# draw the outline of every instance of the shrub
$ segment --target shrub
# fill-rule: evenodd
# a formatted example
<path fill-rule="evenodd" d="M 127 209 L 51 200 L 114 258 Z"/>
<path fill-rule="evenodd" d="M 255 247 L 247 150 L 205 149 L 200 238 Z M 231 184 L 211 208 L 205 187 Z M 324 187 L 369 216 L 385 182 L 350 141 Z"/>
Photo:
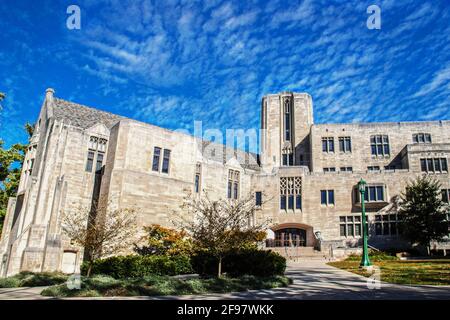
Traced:
<path fill-rule="evenodd" d="M 271 251 L 252 249 L 243 249 L 228 253 L 223 260 L 223 271 L 229 275 L 233 276 L 250 275 L 264 277 L 284 274 L 286 267 L 286 259 L 277 253 Z M 217 269 L 218 259 L 207 252 L 199 252 L 192 257 L 192 264 L 195 271 L 202 275 L 217 275 Z"/>
<path fill-rule="evenodd" d="M 34 273 L 25 271 L 10 277 L 0 279 L 0 288 L 25 287 L 46 286 L 60 284 L 66 282 L 69 276 L 61 273 L 52 272 Z"/>
<path fill-rule="evenodd" d="M 151 275 L 170 275 L 187 274 L 193 272 L 189 257 L 185 256 L 159 256 L 155 255 L 147 256 L 130 255 L 126 256 L 118 256 L 95 260 L 92 269 L 92 274 L 99 274 L 108 275 L 117 279 L 140 277 Z M 87 264 L 83 264 L 81 269 L 83 274 L 85 274 L 87 270 Z"/>

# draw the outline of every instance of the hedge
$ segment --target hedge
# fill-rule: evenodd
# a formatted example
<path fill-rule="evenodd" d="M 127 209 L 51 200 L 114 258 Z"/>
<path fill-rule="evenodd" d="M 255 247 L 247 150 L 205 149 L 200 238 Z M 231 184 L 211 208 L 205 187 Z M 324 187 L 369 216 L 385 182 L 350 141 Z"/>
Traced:
<path fill-rule="evenodd" d="M 222 272 L 232 276 L 251 275 L 265 277 L 279 275 L 284 275 L 286 267 L 286 259 L 275 252 L 263 250 L 248 249 L 246 250 L 241 250 L 228 253 L 222 260 Z M 218 270 L 218 259 L 205 252 L 201 252 L 192 256 L 191 260 L 194 270 L 201 275 L 216 275 Z"/>
<path fill-rule="evenodd" d="M 126 256 L 116 256 L 103 259 L 99 259 L 95 261 L 92 267 L 92 274 L 104 274 L 119 279 L 141 277 L 151 275 L 166 275 L 171 276 L 176 275 L 193 273 L 193 269 L 191 265 L 190 258 L 186 256 L 165 256 L 159 255 L 147 256 L 130 255 Z M 88 265 L 85 261 L 82 266 L 81 270 L 83 274 L 86 274 Z"/>

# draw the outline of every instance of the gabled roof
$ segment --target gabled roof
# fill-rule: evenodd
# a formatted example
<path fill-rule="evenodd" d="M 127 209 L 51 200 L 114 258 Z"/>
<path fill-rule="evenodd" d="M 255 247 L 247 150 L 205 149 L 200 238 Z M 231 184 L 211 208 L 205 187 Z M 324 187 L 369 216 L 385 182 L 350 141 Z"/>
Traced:
<path fill-rule="evenodd" d="M 63 100 L 58 98 L 54 98 L 53 110 L 53 114 L 55 118 L 59 120 L 63 120 L 70 123 L 71 125 L 85 129 L 89 128 L 98 123 L 102 123 L 109 129 L 122 119 L 126 119 L 124 117 L 107 112 L 92 108 L 86 106 Z"/>
<path fill-rule="evenodd" d="M 53 100 L 53 116 L 58 120 L 63 120 L 64 122 L 83 129 L 87 129 L 98 123 L 102 123 L 109 129 L 110 129 L 121 120 L 130 118 L 128 118 L 75 103 L 54 97 Z M 225 164 L 233 157 L 237 159 L 242 167 L 246 169 L 259 170 L 258 158 L 257 154 L 252 153 L 248 153 L 244 151 L 230 148 L 222 144 L 213 143 L 213 142 L 200 140 L 201 144 L 200 149 L 204 158 L 220 162 L 220 163 Z"/>

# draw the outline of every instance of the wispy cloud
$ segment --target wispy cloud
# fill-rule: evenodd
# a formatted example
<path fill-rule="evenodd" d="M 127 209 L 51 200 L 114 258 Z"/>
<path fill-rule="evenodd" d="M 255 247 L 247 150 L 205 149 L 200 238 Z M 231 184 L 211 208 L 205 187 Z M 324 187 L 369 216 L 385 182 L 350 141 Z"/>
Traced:
<path fill-rule="evenodd" d="M 3 114 L 4 123 L 31 120 L 36 116 L 42 94 L 46 86 L 55 86 L 58 95 L 125 115 L 173 129 L 182 128 L 192 130 L 194 120 L 202 120 L 205 127 L 224 129 L 229 128 L 255 128 L 259 126 L 259 105 L 262 95 L 287 90 L 309 92 L 314 98 L 315 122 L 393 121 L 450 118 L 450 37 L 450 9 L 445 0 L 418 2 L 410 0 L 390 0 L 378 1 L 382 11 L 382 30 L 366 29 L 366 4 L 360 1 L 297 0 L 245 1 L 147 1 L 87 0 L 79 2 L 83 16 L 83 29 L 73 33 L 65 28 L 65 11 L 59 12 L 50 1 L 48 11 L 40 12 L 39 28 L 29 22 L 27 8 L 19 5 L 0 8 L 2 34 L 4 49 L 0 49 L 0 68 L 7 74 L 14 74 L 12 84 L 0 79 L 2 87 L 35 88 L 32 93 L 14 96 L 16 113 Z M 427 112 L 418 112 L 418 105 Z"/>

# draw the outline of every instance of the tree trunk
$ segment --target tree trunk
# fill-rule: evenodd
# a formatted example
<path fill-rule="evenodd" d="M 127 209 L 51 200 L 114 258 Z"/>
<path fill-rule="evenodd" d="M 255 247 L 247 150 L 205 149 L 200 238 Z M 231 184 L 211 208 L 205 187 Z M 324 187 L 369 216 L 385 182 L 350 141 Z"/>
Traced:
<path fill-rule="evenodd" d="M 429 257 L 431 253 L 430 246 L 430 245 L 427 245 L 427 253 Z"/>
<path fill-rule="evenodd" d="M 89 261 L 88 266 L 87 275 L 85 275 L 89 278 L 91 274 L 93 263 L 93 261 Z"/>
<path fill-rule="evenodd" d="M 218 278 L 220 278 L 222 273 L 222 258 L 220 255 L 219 259 L 218 268 Z"/>

